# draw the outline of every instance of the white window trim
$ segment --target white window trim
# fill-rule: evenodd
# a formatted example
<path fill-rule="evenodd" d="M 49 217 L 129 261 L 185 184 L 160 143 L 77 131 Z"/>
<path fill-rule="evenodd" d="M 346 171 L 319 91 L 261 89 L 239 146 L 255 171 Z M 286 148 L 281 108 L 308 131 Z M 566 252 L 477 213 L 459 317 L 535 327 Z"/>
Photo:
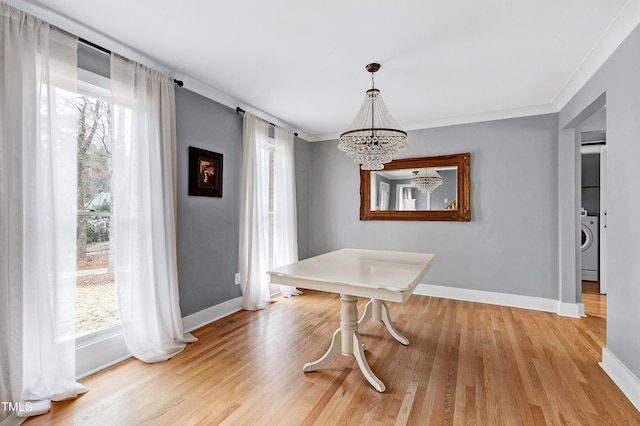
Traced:
<path fill-rule="evenodd" d="M 81 68 L 78 68 L 78 92 L 80 93 L 107 101 L 111 102 L 110 81 L 108 78 Z"/>

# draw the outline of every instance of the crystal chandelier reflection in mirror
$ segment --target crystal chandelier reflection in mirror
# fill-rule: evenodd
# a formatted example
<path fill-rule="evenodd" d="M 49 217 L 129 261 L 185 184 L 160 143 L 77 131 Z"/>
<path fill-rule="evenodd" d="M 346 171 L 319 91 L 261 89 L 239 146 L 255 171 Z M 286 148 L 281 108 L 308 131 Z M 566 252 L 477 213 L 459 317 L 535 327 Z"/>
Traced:
<path fill-rule="evenodd" d="M 366 66 L 367 71 L 371 72 L 372 88 L 367 90 L 364 102 L 357 116 L 347 131 L 340 135 L 338 148 L 354 158 L 355 162 L 361 164 L 362 170 L 383 170 L 384 164 L 391 161 L 393 156 L 408 146 L 406 132 L 400 129 L 399 125 L 389 113 L 380 95 L 380 91 L 374 87 L 374 73 L 380 69 L 380 64 L 372 63 Z"/>
<path fill-rule="evenodd" d="M 435 168 L 426 168 L 412 173 L 415 173 L 411 180 L 411 184 L 417 188 L 421 193 L 431 193 L 444 182 L 442 178 L 437 172 Z"/>

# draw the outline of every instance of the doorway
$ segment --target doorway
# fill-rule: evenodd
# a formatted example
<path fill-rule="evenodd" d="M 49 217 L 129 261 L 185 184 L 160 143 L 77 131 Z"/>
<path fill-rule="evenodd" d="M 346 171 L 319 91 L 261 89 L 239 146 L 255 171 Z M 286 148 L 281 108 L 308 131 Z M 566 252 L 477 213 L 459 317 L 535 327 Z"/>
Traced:
<path fill-rule="evenodd" d="M 579 126 L 580 142 L 581 177 L 580 204 L 581 234 L 580 238 L 581 258 L 581 280 L 582 300 L 585 315 L 606 318 L 607 273 L 606 244 L 607 239 L 606 228 L 606 151 L 605 108 L 603 108 Z M 595 127 L 599 130 L 584 130 Z"/>

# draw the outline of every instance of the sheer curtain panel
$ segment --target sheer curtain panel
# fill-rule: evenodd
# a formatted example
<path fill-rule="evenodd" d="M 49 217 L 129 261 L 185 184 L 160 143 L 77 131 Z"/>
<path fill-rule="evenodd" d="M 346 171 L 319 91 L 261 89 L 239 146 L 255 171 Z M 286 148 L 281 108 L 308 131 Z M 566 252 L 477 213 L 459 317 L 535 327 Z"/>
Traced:
<path fill-rule="evenodd" d="M 274 144 L 269 143 L 269 123 L 249 113 L 244 114 L 241 200 L 239 267 L 243 297 L 243 310 L 262 310 L 271 299 L 267 271 L 272 268 L 292 263 L 298 260 L 294 157 L 293 144 L 293 134 L 282 128 L 276 126 L 274 130 Z M 292 286 L 279 286 L 281 294 L 286 297 L 301 293 Z"/>
<path fill-rule="evenodd" d="M 254 310 L 263 309 L 270 298 L 268 279 L 266 273 L 268 266 L 269 220 L 269 185 L 270 163 L 268 147 L 269 123 L 247 112 L 245 112 L 243 122 L 243 149 L 240 218 L 239 269 L 241 279 L 241 288 L 243 296 L 242 308 L 246 310 Z"/>
<path fill-rule="evenodd" d="M 24 417 L 47 413 L 51 401 L 72 398 L 88 390 L 75 381 L 75 316 L 76 156 L 77 123 L 75 103 L 77 79 L 77 38 L 7 5 L 0 3 L 0 209 L 0 399 L 3 403 L 0 420 L 7 424 L 16 422 L 15 416 Z"/>
<path fill-rule="evenodd" d="M 275 139 L 274 172 L 274 201 L 273 262 L 272 268 L 286 265 L 298 261 L 296 199 L 295 172 L 294 149 L 294 134 L 280 127 L 275 127 L 274 133 Z M 285 298 L 301 293 L 293 287 L 280 285 L 280 292 Z"/>
<path fill-rule="evenodd" d="M 125 341 L 131 354 L 144 362 L 157 362 L 169 359 L 184 349 L 186 343 L 197 340 L 191 335 L 184 333 L 179 303 L 177 264 L 176 222 L 176 140 L 174 79 L 112 53 L 111 60 L 111 90 L 114 109 L 113 222 L 115 271 L 120 314 Z"/>

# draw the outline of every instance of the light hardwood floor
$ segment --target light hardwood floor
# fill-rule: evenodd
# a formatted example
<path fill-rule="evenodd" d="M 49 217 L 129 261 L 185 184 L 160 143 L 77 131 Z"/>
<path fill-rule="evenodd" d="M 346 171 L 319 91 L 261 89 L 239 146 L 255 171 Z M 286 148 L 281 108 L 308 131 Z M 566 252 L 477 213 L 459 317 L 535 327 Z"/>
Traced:
<path fill-rule="evenodd" d="M 200 340 L 166 363 L 147 364 L 131 359 L 82 380 L 91 390 L 76 400 L 54 403 L 50 413 L 27 421 L 26 425 L 218 425 L 353 425 L 434 425 L 439 424 L 470 425 L 598 425 L 602 424 L 621 425 L 640 424 L 640 414 L 599 367 L 605 336 L 604 319 L 595 317 L 574 319 L 541 312 L 413 295 L 406 305 L 389 304 L 391 315 L 400 332 L 410 339 L 409 347 L 394 341 L 382 324 L 368 323 L 361 331 L 369 364 L 388 389 L 380 394 L 369 385 L 351 357 L 338 356 L 322 371 L 304 374 L 303 363 L 319 358 L 327 349 L 333 331 L 339 327 L 339 296 L 306 290 L 304 295 L 277 301 L 258 313 L 242 311 L 193 332 Z M 361 313 L 365 300 L 358 304 Z"/>
<path fill-rule="evenodd" d="M 585 307 L 585 314 L 589 316 L 595 316 L 603 318 L 606 318 L 606 296 L 600 293 L 598 282 L 582 281 L 582 301 Z"/>

